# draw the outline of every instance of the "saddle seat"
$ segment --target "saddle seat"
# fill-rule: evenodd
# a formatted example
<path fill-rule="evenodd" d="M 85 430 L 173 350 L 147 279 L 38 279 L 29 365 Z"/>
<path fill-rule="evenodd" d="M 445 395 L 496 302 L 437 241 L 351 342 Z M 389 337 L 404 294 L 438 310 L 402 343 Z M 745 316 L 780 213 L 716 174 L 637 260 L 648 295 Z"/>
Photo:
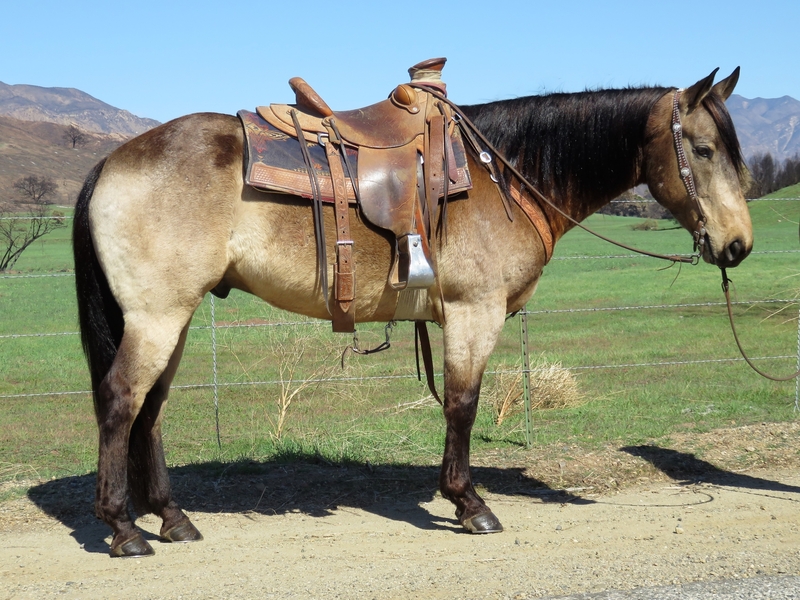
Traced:
<path fill-rule="evenodd" d="M 337 136 L 333 128 L 334 122 L 344 142 L 359 148 L 390 149 L 408 144 L 424 133 L 429 94 L 419 93 L 406 83 L 398 85 L 388 99 L 361 109 L 333 112 L 302 78 L 294 78 L 289 82 L 297 97 L 296 104 L 272 104 L 266 107 L 258 107 L 257 111 L 266 121 L 285 133 L 296 136 L 296 128 L 291 114 L 294 110 L 307 142 L 317 142 L 320 135 L 328 135 L 334 140 Z"/>

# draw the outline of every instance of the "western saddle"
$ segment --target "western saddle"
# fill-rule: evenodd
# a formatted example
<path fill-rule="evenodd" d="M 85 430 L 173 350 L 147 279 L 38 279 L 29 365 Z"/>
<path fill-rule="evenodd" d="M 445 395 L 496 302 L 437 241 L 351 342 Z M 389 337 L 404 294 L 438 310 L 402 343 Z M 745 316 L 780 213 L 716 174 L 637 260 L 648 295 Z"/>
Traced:
<path fill-rule="evenodd" d="M 362 109 L 336 112 L 301 78 L 292 78 L 289 83 L 296 95 L 295 105 L 277 104 L 259 107 L 256 114 L 239 111 L 247 133 L 249 157 L 246 174 L 247 183 L 258 188 L 297 194 L 311 198 L 314 211 L 320 284 L 333 320 L 333 331 L 353 333 L 355 320 L 356 268 L 349 219 L 349 204 L 356 203 L 364 218 L 375 226 L 395 233 L 396 244 L 389 283 L 397 291 L 409 288 L 428 289 L 436 282 L 431 255 L 434 230 L 443 220 L 447 196 L 472 188 L 464 147 L 449 104 L 439 100 L 447 91 L 440 74 L 447 59 L 438 57 L 410 67 L 411 83 L 398 85 L 386 100 Z M 323 202 L 333 202 L 336 225 L 336 250 L 332 304 L 328 296 L 327 258 L 321 206 Z M 292 152 L 303 157 L 294 168 L 267 160 L 268 148 L 275 140 L 291 143 Z"/>

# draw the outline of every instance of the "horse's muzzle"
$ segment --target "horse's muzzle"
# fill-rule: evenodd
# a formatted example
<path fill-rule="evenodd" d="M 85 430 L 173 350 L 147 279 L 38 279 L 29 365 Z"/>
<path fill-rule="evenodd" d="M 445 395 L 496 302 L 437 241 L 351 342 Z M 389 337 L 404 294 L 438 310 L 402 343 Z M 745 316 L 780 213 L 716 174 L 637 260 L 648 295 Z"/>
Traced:
<path fill-rule="evenodd" d="M 740 239 L 737 238 L 724 247 L 716 256 L 712 256 L 712 262 L 720 268 L 732 268 L 737 266 L 748 256 L 752 248 Z"/>

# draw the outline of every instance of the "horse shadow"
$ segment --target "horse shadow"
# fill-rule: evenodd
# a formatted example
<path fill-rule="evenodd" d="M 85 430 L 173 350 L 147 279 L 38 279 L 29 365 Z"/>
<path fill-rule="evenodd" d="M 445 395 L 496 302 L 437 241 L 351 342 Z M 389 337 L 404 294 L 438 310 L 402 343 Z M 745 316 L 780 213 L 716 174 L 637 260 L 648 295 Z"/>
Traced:
<path fill-rule="evenodd" d="M 732 487 L 761 492 L 786 492 L 800 494 L 800 486 L 784 484 L 779 482 L 721 469 L 709 462 L 699 459 L 693 454 L 651 445 L 620 447 L 621 451 L 650 462 L 653 466 L 678 483 L 684 485 L 704 483 L 727 487 Z M 791 500 L 800 502 L 800 498 Z"/>
<path fill-rule="evenodd" d="M 190 513 L 232 513 L 269 516 L 298 513 L 314 518 L 329 516 L 339 509 L 361 509 L 389 520 L 406 523 L 418 529 L 464 532 L 454 515 L 448 518 L 431 513 L 425 506 L 438 496 L 439 466 L 413 466 L 398 464 L 371 465 L 368 461 L 333 464 L 317 455 L 261 461 L 244 460 L 227 463 L 209 462 L 171 468 L 170 475 L 174 499 Z M 107 553 L 109 528 L 92 516 L 96 474 L 92 474 L 51 480 L 30 488 L 27 495 L 43 512 L 72 530 L 71 535 L 86 552 Z M 620 451 L 645 460 L 682 485 L 704 483 L 750 490 L 754 493 L 781 492 L 800 494 L 800 487 L 724 470 L 691 454 L 651 445 L 621 447 Z M 553 503 L 592 504 L 593 500 L 552 487 L 528 475 L 523 467 L 472 467 L 473 480 L 480 494 L 527 498 L 532 502 Z M 146 529 L 142 535 L 151 542 L 159 537 Z"/>
<path fill-rule="evenodd" d="M 390 464 L 373 466 L 367 462 L 332 464 L 318 457 L 306 457 L 295 461 L 274 460 L 262 462 L 246 460 L 229 463 L 211 462 L 170 468 L 170 477 L 174 499 L 189 513 L 233 513 L 270 516 L 297 513 L 312 517 L 325 517 L 342 508 L 362 509 L 387 519 L 405 523 L 422 530 L 446 530 L 459 533 L 464 531 L 455 517 L 445 518 L 430 512 L 425 505 L 438 496 L 439 467 Z M 30 488 L 27 495 L 43 512 L 72 530 L 71 535 L 86 552 L 108 553 L 106 541 L 111 530 L 93 516 L 96 473 L 51 480 Z M 547 485 L 525 474 L 525 468 L 472 467 L 473 481 L 480 494 L 526 497 L 532 502 L 585 504 L 593 501 Z M 143 530 L 143 536 L 151 542 L 158 539 L 157 535 Z"/>

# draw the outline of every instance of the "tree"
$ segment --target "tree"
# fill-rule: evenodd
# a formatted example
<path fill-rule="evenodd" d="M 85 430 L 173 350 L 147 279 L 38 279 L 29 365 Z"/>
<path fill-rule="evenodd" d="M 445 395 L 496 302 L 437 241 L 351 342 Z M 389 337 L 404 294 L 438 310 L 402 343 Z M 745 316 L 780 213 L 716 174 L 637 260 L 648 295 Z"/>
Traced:
<path fill-rule="evenodd" d="M 73 148 L 80 146 L 84 146 L 88 141 L 88 136 L 74 125 L 70 125 L 63 135 L 63 137 L 68 144 Z"/>
<path fill-rule="evenodd" d="M 800 182 L 800 155 L 795 155 L 794 157 L 786 159 L 782 167 L 780 168 L 775 177 L 775 185 L 776 189 L 779 189 L 793 185 Z"/>
<path fill-rule="evenodd" d="M 44 176 L 39 176 L 31 175 L 18 180 L 13 183 L 13 188 L 19 191 L 26 203 L 31 203 L 35 205 L 46 205 L 50 204 L 48 197 L 56 192 L 58 185 L 51 178 Z"/>
<path fill-rule="evenodd" d="M 786 159 L 782 164 L 774 159 L 770 153 L 755 154 L 750 160 L 749 166 L 752 182 L 748 195 L 752 197 L 761 197 L 777 190 L 800 182 L 800 157 L 796 155 L 795 157 Z"/>
<path fill-rule="evenodd" d="M 12 268 L 20 256 L 33 242 L 54 230 L 65 226 L 62 214 L 48 214 L 50 204 L 49 197 L 56 191 L 58 186 L 52 179 L 42 176 L 30 176 L 17 180 L 12 187 L 19 191 L 22 198 L 15 206 L 8 203 L 0 206 L 0 273 Z M 13 210 L 24 206 L 28 207 L 27 211 Z"/>
<path fill-rule="evenodd" d="M 747 195 L 753 197 L 760 197 L 774 191 L 775 175 L 775 162 L 772 154 L 767 152 L 762 154 L 756 154 L 751 158 L 749 166 L 751 175 L 752 184 Z"/>

